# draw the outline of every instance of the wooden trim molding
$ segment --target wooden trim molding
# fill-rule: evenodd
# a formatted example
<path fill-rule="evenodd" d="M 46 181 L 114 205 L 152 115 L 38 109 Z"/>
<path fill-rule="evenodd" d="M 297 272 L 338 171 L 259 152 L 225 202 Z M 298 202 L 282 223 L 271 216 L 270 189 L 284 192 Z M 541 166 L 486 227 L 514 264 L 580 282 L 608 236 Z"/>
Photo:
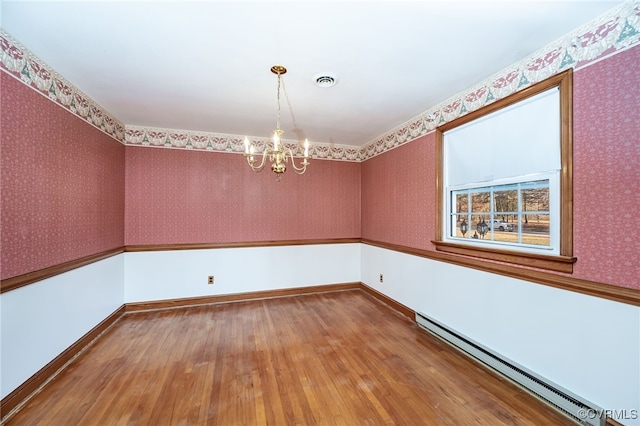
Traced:
<path fill-rule="evenodd" d="M 352 282 L 350 283 L 344 283 L 282 289 L 220 295 L 174 299 L 140 302 L 126 303 L 125 306 L 126 313 L 189 307 L 194 306 L 211 304 L 228 303 L 251 300 L 293 296 L 305 294 L 357 289 L 361 288 L 361 282 Z"/>
<path fill-rule="evenodd" d="M 573 273 L 573 265 L 578 258 L 565 256 L 548 256 L 537 254 L 511 251 L 507 250 L 492 250 L 481 247 L 471 247 L 460 244 L 438 241 L 432 241 L 437 250 L 456 254 L 509 263 L 522 264 L 531 267 L 566 273 Z"/>
<path fill-rule="evenodd" d="M 360 243 L 360 238 L 342 238 L 338 239 L 320 239 L 298 240 L 264 241 L 229 243 L 212 243 L 176 244 L 131 245 L 116 248 L 102 252 L 35 271 L 1 280 L 0 285 L 0 293 L 10 291 L 54 276 L 124 252 L 138 252 L 184 250 L 236 248 L 267 247 L 310 245 Z"/>
<path fill-rule="evenodd" d="M 561 201 L 560 210 L 560 221 L 561 225 L 560 234 L 560 256 L 569 257 L 573 257 L 573 206 L 574 202 L 573 191 L 573 71 L 571 68 L 548 79 L 553 84 L 557 83 L 560 91 L 560 107 L 561 155 L 560 198 Z"/>
<path fill-rule="evenodd" d="M 39 270 L 1 280 L 0 283 L 0 293 L 7 292 L 50 277 L 99 261 L 124 252 L 123 246 L 70 261 L 55 265 Z"/>
<path fill-rule="evenodd" d="M 580 279 L 548 272 L 499 263 L 443 252 L 413 248 L 405 246 L 364 239 L 361 243 L 365 244 L 434 260 L 471 268 L 536 283 L 602 298 L 631 305 L 640 306 L 640 290 L 628 288 Z"/>
<path fill-rule="evenodd" d="M 241 248 L 264 247 L 294 246 L 301 245 L 347 244 L 360 242 L 360 238 L 340 238 L 338 239 L 318 239 L 296 240 L 263 241 L 243 242 L 211 243 L 164 244 L 140 245 L 127 245 L 124 249 L 125 252 L 137 252 L 160 251 L 209 249 Z"/>
<path fill-rule="evenodd" d="M 408 307 L 383 294 L 361 282 L 344 283 L 324 285 L 262 291 L 221 295 L 186 298 L 141 302 L 125 303 L 125 311 L 127 314 L 132 313 L 168 309 L 193 307 L 194 306 L 212 304 L 229 303 L 252 300 L 295 296 L 307 294 L 352 290 L 362 290 L 379 301 L 383 303 L 412 321 L 415 321 L 415 311 Z"/>
<path fill-rule="evenodd" d="M 344 283 L 324 285 L 262 291 L 221 295 L 186 298 L 173 299 L 154 301 L 129 303 L 125 304 L 125 311 L 128 315 L 130 313 L 158 310 L 191 307 L 201 305 L 225 303 L 229 303 L 252 300 L 295 296 L 307 294 L 352 290 L 362 290 L 379 301 L 383 303 L 412 321 L 415 321 L 415 311 L 408 307 L 381 293 L 369 286 L 361 282 Z"/>
<path fill-rule="evenodd" d="M 0 421 L 4 422 L 9 419 L 15 410 L 25 403 L 43 386 L 51 380 L 65 367 L 89 348 L 100 335 L 105 332 L 120 319 L 125 312 L 125 306 L 123 305 L 115 311 L 65 350 L 9 394 L 0 401 L 0 412 L 2 417 Z"/>
<path fill-rule="evenodd" d="M 563 289 L 603 298 L 640 307 L 640 290 L 633 289 L 585 280 L 527 268 L 483 260 L 477 257 L 469 257 L 455 251 L 447 252 L 418 249 L 400 245 L 358 238 L 346 238 L 344 239 L 303 240 L 218 244 L 191 244 L 169 245 L 126 246 L 40 270 L 0 281 L 0 292 L 6 292 L 32 283 L 123 252 L 206 249 L 256 247 L 268 247 L 292 245 L 333 244 L 348 243 L 360 243 L 463 266 Z M 167 307 L 152 305 L 145 307 L 129 304 L 126 311 L 152 309 L 162 309 Z M 192 304 L 219 303 L 223 300 L 209 301 L 198 298 Z M 566 257 L 560 261 L 573 264 L 574 258 Z M 534 267 L 543 259 L 538 259 L 530 266 Z M 231 300 L 235 295 L 225 295 Z M 147 302 L 153 304 L 167 302 Z M 265 295 L 259 297 L 278 297 Z"/>
<path fill-rule="evenodd" d="M 414 322 L 416 319 L 414 310 L 408 307 L 381 293 L 369 286 L 361 282 L 361 289 L 371 296 L 375 298 Z"/>
<path fill-rule="evenodd" d="M 609 426 L 624 426 L 623 424 L 607 416 L 606 419 L 606 425 Z"/>
<path fill-rule="evenodd" d="M 624 426 L 624 425 L 616 420 L 612 419 L 611 417 L 607 416 L 607 426 Z"/>

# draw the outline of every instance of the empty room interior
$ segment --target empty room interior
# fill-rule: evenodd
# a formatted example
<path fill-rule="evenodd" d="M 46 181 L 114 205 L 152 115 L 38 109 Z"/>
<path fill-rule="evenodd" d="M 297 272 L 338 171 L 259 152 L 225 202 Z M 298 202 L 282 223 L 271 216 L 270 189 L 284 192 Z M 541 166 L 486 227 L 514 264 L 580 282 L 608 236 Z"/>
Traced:
<path fill-rule="evenodd" d="M 640 199 L 635 188 L 640 181 L 640 1 L 194 1 L 1 1 L 0 6 L 0 269 L 0 416 L 5 425 L 187 425 L 335 424 L 640 425 Z"/>

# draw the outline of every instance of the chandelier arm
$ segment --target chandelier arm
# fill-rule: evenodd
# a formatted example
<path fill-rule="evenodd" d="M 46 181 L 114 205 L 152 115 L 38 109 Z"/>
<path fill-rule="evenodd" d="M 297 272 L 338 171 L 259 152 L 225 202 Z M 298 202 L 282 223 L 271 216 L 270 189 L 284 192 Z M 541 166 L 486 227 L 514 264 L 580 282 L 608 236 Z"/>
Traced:
<path fill-rule="evenodd" d="M 296 166 L 295 159 L 292 150 L 288 147 L 284 155 L 288 154 L 291 159 L 292 166 L 294 170 L 297 174 L 302 174 L 306 171 L 306 167 L 309 163 L 306 157 L 303 159 L 302 166 L 300 167 Z"/>
<path fill-rule="evenodd" d="M 264 168 L 264 162 L 262 162 L 260 166 L 257 167 L 252 164 L 248 161 L 250 167 L 252 171 L 257 172 L 259 172 L 263 170 Z"/>
<path fill-rule="evenodd" d="M 263 170 L 265 166 L 268 153 L 270 153 L 271 149 L 266 147 L 262 154 L 262 158 L 260 163 L 258 166 L 254 166 L 255 160 L 251 161 L 249 157 L 255 157 L 255 154 L 245 154 L 248 163 L 251 168 L 254 172 L 259 172 Z"/>
<path fill-rule="evenodd" d="M 306 170 L 306 166 L 301 169 L 298 169 L 294 167 L 294 172 L 299 175 L 300 175 L 304 174 Z"/>

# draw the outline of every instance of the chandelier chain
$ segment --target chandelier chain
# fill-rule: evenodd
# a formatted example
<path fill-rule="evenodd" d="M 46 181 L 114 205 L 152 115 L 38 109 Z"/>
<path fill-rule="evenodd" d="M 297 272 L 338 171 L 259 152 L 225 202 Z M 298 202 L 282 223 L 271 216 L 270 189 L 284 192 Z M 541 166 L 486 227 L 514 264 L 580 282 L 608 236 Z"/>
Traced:
<path fill-rule="evenodd" d="M 280 98 L 281 77 L 281 75 L 279 71 L 277 74 L 278 79 L 277 94 L 277 130 L 280 130 L 280 119 L 281 115 Z"/>

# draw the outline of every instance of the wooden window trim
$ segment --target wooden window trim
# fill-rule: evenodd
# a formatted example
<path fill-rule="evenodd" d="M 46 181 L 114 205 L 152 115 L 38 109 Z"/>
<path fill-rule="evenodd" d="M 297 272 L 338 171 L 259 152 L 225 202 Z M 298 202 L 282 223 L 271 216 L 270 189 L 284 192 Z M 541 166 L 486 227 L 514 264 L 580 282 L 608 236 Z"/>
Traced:
<path fill-rule="evenodd" d="M 436 235 L 432 242 L 437 250 L 461 255 L 481 258 L 494 261 L 567 273 L 573 273 L 573 265 L 577 259 L 573 255 L 573 77 L 572 68 L 545 80 L 436 128 Z M 443 210 L 444 202 L 443 198 L 444 146 L 444 132 L 452 129 L 509 106 L 554 87 L 558 87 L 560 94 L 561 169 L 560 176 L 560 240 L 559 255 L 544 255 L 455 243 L 443 240 Z"/>

